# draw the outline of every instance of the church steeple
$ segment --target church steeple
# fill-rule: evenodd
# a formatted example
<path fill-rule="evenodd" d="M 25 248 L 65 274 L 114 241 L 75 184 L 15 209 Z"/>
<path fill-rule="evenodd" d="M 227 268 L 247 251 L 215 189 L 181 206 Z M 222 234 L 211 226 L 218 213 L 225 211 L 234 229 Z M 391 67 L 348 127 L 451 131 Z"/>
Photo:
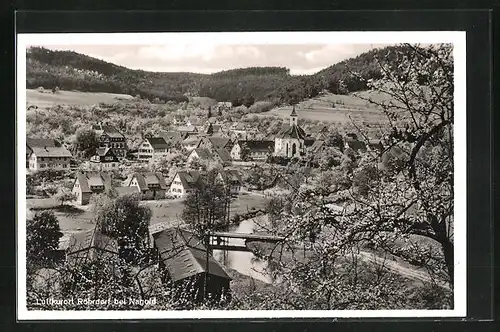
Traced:
<path fill-rule="evenodd" d="M 295 106 L 294 104 L 292 111 L 292 113 L 290 115 L 290 126 L 293 126 L 299 124 L 297 123 L 298 117 L 298 116 L 295 110 Z"/>

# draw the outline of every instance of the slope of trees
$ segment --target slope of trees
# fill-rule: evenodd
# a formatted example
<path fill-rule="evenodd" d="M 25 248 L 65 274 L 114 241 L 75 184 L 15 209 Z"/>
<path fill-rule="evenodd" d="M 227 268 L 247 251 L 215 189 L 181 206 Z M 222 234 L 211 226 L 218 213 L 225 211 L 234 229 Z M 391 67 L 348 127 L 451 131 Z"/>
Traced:
<path fill-rule="evenodd" d="M 58 87 L 64 90 L 73 90 L 97 92 L 123 93 L 133 95 L 139 95 L 152 101 L 156 98 L 163 101 L 172 100 L 178 102 L 187 101 L 186 95 L 194 95 L 210 97 L 218 101 L 231 101 L 236 105 L 246 104 L 248 108 L 253 102 L 266 100 L 288 104 L 296 103 L 302 100 L 314 97 L 325 89 L 337 94 L 341 94 L 368 89 L 367 82 L 371 79 L 380 79 L 382 75 L 377 58 L 387 64 L 396 61 L 398 52 L 408 53 L 408 46 L 393 46 L 366 52 L 357 57 L 343 61 L 312 75 L 295 76 L 290 74 L 289 69 L 281 67 L 254 67 L 228 70 L 209 75 L 192 73 L 161 73 L 133 70 L 70 51 L 53 51 L 39 47 L 33 47 L 27 50 L 27 88 L 43 87 L 47 89 Z"/>

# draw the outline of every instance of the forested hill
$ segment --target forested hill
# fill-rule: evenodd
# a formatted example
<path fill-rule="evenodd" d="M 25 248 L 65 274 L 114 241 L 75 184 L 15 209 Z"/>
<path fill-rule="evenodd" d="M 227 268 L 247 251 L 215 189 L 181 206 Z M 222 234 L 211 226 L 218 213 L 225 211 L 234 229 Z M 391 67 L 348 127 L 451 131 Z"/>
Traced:
<path fill-rule="evenodd" d="M 333 65 L 315 74 L 299 76 L 291 75 L 289 69 L 281 67 L 256 67 L 228 70 L 212 74 L 151 72 L 130 69 L 71 51 L 54 51 L 39 47 L 32 47 L 27 52 L 27 88 L 35 88 L 42 87 L 48 89 L 56 87 L 66 90 L 119 93 L 139 95 L 143 98 L 180 101 L 187 100 L 186 95 L 206 96 L 221 101 L 232 101 L 236 103 L 244 101 L 272 100 L 281 103 L 293 103 L 316 96 L 321 90 L 326 89 L 334 93 L 345 93 L 366 89 L 365 79 L 376 78 L 381 75 L 377 61 L 395 61 L 394 55 L 403 45 L 369 51 L 359 56 Z M 364 79 L 354 76 L 350 72 L 355 72 Z"/>

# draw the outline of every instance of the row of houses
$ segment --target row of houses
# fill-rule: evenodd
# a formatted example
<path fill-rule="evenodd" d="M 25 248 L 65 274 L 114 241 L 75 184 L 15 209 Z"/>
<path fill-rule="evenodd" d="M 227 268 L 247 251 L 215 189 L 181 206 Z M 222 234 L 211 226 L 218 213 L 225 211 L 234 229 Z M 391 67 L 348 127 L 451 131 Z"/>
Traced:
<path fill-rule="evenodd" d="M 140 194 L 141 198 L 145 200 L 153 200 L 165 198 L 167 194 L 174 197 L 179 198 L 184 197 L 195 189 L 200 184 L 201 176 L 198 171 L 178 171 L 168 184 L 162 174 L 158 172 L 138 172 L 133 174 L 125 181 L 125 185 L 120 187 L 114 187 L 112 181 L 110 174 L 106 172 L 78 172 L 76 176 L 72 191 L 76 198 L 77 204 L 84 205 L 89 204 L 91 196 L 94 194 L 106 193 L 110 190 L 116 190 L 118 196 L 135 193 Z M 240 174 L 234 170 L 221 170 L 217 176 L 218 180 L 229 190 L 231 194 L 238 194 L 241 189 L 242 183 Z"/>
<path fill-rule="evenodd" d="M 139 161 L 146 162 L 166 156 L 172 148 L 180 149 L 189 152 L 188 161 L 196 159 L 214 161 L 226 165 L 230 165 L 232 160 L 240 160 L 247 159 L 263 161 L 270 155 L 286 157 L 303 157 L 308 153 L 315 154 L 321 151 L 326 145 L 326 137 L 323 132 L 317 137 L 309 136 L 298 123 L 298 115 L 294 107 L 289 118 L 289 124 L 285 125 L 273 140 L 255 140 L 231 138 L 223 134 L 221 125 L 208 121 L 204 131 L 200 131 L 194 126 L 179 126 L 176 131 L 167 131 L 161 132 L 156 136 L 146 135 L 140 144 L 136 156 Z M 113 127 L 107 124 L 100 123 L 91 127 L 99 137 L 99 147 L 87 163 L 89 170 L 100 171 L 109 171 L 117 169 L 126 156 L 128 151 L 125 136 Z M 70 152 L 63 146 L 55 140 L 38 139 L 27 139 L 27 168 L 32 170 L 53 169 L 70 169 L 72 157 Z M 365 143 L 354 134 L 347 134 L 344 140 L 345 148 L 350 148 L 356 151 L 381 150 L 382 146 L 381 141 L 370 141 Z"/>

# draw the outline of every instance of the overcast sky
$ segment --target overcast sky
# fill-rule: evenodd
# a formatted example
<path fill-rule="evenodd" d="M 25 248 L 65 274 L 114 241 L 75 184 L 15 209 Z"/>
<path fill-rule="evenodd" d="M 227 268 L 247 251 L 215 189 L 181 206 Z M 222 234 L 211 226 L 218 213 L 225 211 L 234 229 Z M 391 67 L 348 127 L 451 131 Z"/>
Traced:
<path fill-rule="evenodd" d="M 42 45 L 47 48 L 54 50 L 69 50 L 84 54 L 132 69 L 140 69 L 148 71 L 167 72 L 184 72 L 211 73 L 229 69 L 259 66 L 279 66 L 289 68 L 292 74 L 311 74 L 340 61 L 354 57 L 371 49 L 386 46 L 382 44 L 316 44 L 294 45 L 266 45 L 250 44 L 240 45 L 182 44 L 177 43 L 168 45 Z"/>

